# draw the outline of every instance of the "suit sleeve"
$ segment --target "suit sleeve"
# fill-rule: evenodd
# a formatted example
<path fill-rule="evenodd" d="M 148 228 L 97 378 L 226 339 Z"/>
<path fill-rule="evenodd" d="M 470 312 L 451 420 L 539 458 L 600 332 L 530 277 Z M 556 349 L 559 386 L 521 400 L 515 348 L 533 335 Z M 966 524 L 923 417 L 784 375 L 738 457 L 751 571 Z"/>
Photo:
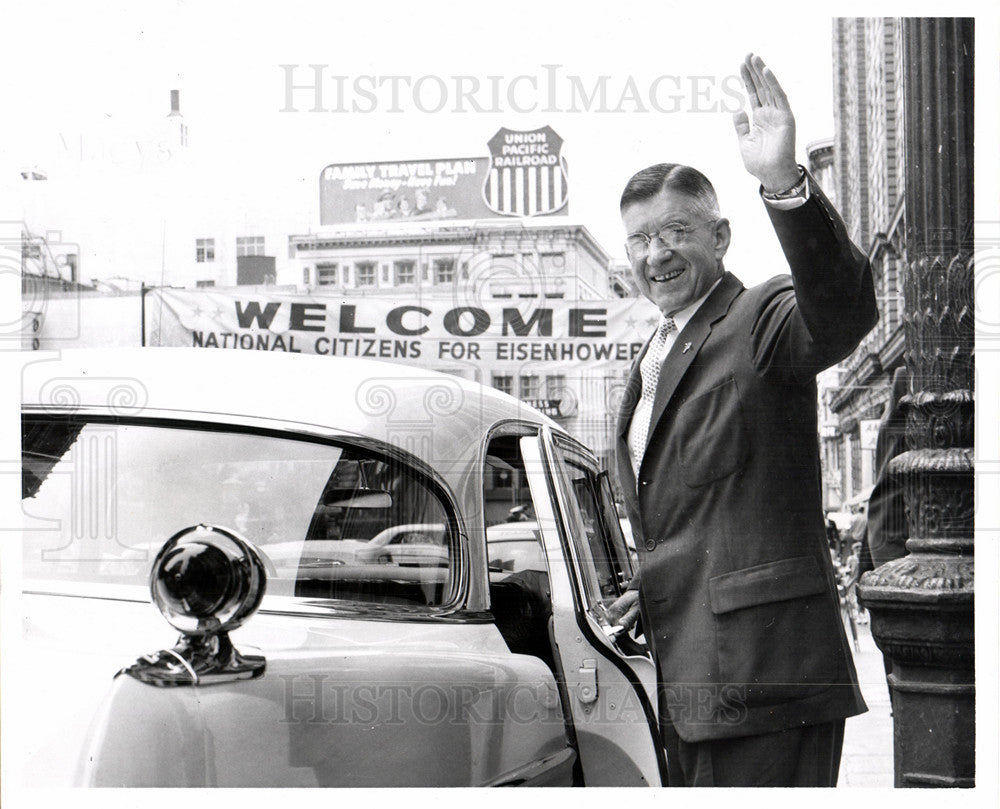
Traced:
<path fill-rule="evenodd" d="M 804 383 L 814 379 L 815 375 L 851 354 L 878 319 L 871 268 L 866 257 L 849 239 L 844 223 L 811 177 L 810 200 L 788 211 L 766 206 L 791 271 L 791 284 L 786 277 L 773 279 L 761 286 L 761 298 L 751 338 L 755 367 L 763 376 L 786 382 Z"/>

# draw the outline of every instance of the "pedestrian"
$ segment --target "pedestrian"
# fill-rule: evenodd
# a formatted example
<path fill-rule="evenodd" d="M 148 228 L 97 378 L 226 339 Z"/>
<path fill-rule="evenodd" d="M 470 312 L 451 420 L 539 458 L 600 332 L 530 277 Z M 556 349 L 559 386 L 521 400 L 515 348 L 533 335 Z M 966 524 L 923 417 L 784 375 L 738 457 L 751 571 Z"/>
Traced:
<path fill-rule="evenodd" d="M 906 409 L 901 401 L 908 389 L 909 376 L 904 366 L 894 370 L 890 397 L 878 430 L 875 453 L 876 481 L 868 500 L 866 541 L 869 568 L 865 563 L 865 549 L 862 550 L 862 572 L 906 555 L 905 543 L 908 537 L 908 530 L 902 486 L 898 478 L 889 475 L 889 465 L 892 459 L 906 450 Z"/>
<path fill-rule="evenodd" d="M 845 596 L 848 610 L 858 624 L 867 623 L 867 618 L 863 618 L 857 599 L 857 584 L 860 577 L 860 555 L 862 548 L 862 542 L 852 542 L 851 554 L 843 568 L 842 581 L 845 591 Z"/>
<path fill-rule="evenodd" d="M 732 234 L 710 181 L 695 168 L 660 163 L 638 172 L 626 185 L 620 204 L 630 264 L 639 290 L 661 310 L 660 322 L 630 376 L 617 427 L 618 474 L 642 561 L 633 586 L 608 611 L 613 622 L 631 626 L 638 612 L 659 673 L 659 712 L 671 786 L 833 786 L 837 781 L 845 718 L 866 711 L 842 623 L 823 516 L 818 450 L 816 374 L 849 355 L 878 319 L 872 277 L 866 257 L 850 241 L 842 221 L 810 175 L 794 159 L 794 119 L 783 89 L 759 56 L 749 55 L 740 67 L 752 114 L 737 112 L 734 121 L 744 166 L 760 183 L 760 193 L 792 273 L 748 289 L 722 265 Z"/>

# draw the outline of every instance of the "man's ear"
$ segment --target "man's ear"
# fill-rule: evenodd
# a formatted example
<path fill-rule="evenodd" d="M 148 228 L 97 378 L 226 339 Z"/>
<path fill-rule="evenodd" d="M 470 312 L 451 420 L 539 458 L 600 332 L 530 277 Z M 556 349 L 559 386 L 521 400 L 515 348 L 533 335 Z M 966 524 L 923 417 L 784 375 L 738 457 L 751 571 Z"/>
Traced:
<path fill-rule="evenodd" d="M 724 218 L 720 218 L 715 225 L 715 237 L 714 254 L 717 259 L 721 261 L 728 249 L 731 239 L 731 228 L 728 219 Z"/>

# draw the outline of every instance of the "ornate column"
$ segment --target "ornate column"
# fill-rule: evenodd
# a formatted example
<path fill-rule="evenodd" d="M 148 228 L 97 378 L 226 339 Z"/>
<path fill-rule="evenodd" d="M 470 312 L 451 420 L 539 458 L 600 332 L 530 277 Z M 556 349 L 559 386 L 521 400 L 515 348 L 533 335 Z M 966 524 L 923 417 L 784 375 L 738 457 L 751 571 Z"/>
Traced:
<path fill-rule="evenodd" d="M 889 680 L 893 700 L 895 786 L 974 786 L 975 713 L 973 591 L 974 432 L 973 377 L 974 322 L 972 260 L 973 214 L 973 19 L 910 18 L 902 20 L 904 81 L 906 258 L 904 289 L 906 360 L 911 379 L 907 398 L 907 450 L 891 461 L 889 474 L 903 487 L 908 528 L 907 554 L 863 576 L 858 593 L 870 611 L 874 640 L 893 665 Z"/>

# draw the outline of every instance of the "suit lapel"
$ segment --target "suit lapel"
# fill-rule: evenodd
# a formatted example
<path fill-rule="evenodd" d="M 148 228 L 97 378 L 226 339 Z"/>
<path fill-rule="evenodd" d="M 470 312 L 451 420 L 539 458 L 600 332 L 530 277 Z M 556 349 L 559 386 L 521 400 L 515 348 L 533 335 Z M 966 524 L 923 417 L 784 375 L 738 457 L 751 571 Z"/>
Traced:
<path fill-rule="evenodd" d="M 674 342 L 664 362 L 658 383 L 648 433 L 651 441 L 657 424 L 685 373 L 693 362 L 711 331 L 713 324 L 725 315 L 736 296 L 743 288 L 742 283 L 727 271 L 718 286 L 697 311 Z"/>

